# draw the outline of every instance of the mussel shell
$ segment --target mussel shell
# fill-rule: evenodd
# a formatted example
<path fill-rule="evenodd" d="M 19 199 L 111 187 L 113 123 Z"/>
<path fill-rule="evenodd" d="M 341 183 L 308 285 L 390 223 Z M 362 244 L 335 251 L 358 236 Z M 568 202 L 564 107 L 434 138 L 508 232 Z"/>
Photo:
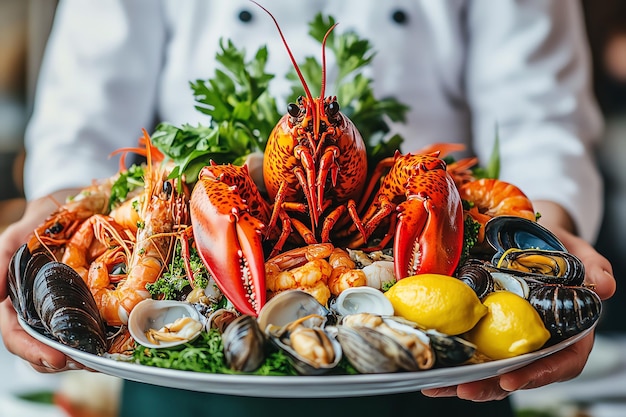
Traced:
<path fill-rule="evenodd" d="M 588 288 L 579 286 L 566 286 L 545 284 L 530 291 L 529 301 L 539 313 L 546 327 L 551 334 L 551 342 L 557 342 L 568 338 L 593 326 L 600 317 L 602 305 L 601 300 L 597 294 Z"/>
<path fill-rule="evenodd" d="M 233 370 L 245 372 L 252 372 L 259 368 L 265 359 L 266 355 L 266 339 L 264 334 L 259 327 L 256 318 L 248 315 L 243 315 L 238 317 L 227 326 L 222 335 L 222 340 L 225 358 L 227 365 Z"/>
<path fill-rule="evenodd" d="M 87 285 L 80 276 L 68 265 L 54 261 L 46 264 L 37 272 L 33 284 L 33 304 L 43 326 L 53 337 L 63 344 L 92 354 L 101 355 L 106 352 L 107 348 L 105 325 L 101 318 L 95 301 Z"/>
<path fill-rule="evenodd" d="M 483 263 L 479 261 L 470 260 L 465 263 L 457 270 L 456 277 L 467 284 L 477 295 L 481 299 L 494 290 L 494 280 L 489 270 L 484 267 Z"/>
<path fill-rule="evenodd" d="M 30 320 L 26 317 L 28 298 L 32 307 L 32 286 L 24 285 L 26 266 L 31 257 L 30 251 L 25 243 L 14 253 L 10 260 L 9 267 L 7 274 L 9 296 L 14 308 L 23 320 L 27 322 Z"/>
<path fill-rule="evenodd" d="M 509 249 L 501 255 L 499 259 L 494 259 L 494 263 L 500 268 L 511 270 L 520 271 L 523 275 L 546 283 L 576 286 L 582 285 L 585 277 L 585 269 L 581 260 L 568 252 L 536 249 Z"/>
<path fill-rule="evenodd" d="M 33 298 L 34 279 L 41 268 L 45 265 L 55 260 L 48 252 L 42 251 L 37 251 L 32 255 L 28 247 L 25 243 L 14 253 L 9 264 L 8 277 L 9 296 L 16 311 L 22 320 L 32 327 L 39 329 L 44 329 L 38 314 L 35 309 Z"/>
<path fill-rule="evenodd" d="M 452 336 L 433 330 L 426 330 L 425 332 L 431 340 L 431 343 L 435 352 L 438 366 L 450 366 L 462 364 L 472 358 L 477 348 L 474 344 L 458 336 Z"/>
<path fill-rule="evenodd" d="M 498 258 L 506 251 L 511 248 L 524 249 L 537 249 L 559 251 L 567 252 L 566 248 L 552 232 L 535 221 L 516 216 L 496 216 L 488 221 L 485 225 L 485 238 L 495 251 Z"/>

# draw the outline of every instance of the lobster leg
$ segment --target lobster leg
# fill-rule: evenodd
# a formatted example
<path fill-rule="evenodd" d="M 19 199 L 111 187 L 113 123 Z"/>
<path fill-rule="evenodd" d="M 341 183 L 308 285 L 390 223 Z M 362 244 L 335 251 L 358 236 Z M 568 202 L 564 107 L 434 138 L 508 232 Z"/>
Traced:
<path fill-rule="evenodd" d="M 264 304 L 266 295 L 265 282 L 264 254 L 262 244 L 265 222 L 256 217 L 262 217 L 265 221 L 269 221 L 269 208 L 262 205 L 264 203 L 254 185 L 247 175 L 247 169 L 230 166 L 207 166 L 202 170 L 198 184 L 194 188 L 190 201 L 191 217 L 195 242 L 200 256 L 221 291 L 240 313 L 256 316 Z M 264 208 L 261 212 L 251 214 L 251 207 Z M 254 204 L 247 202 L 258 197 Z M 240 193 L 250 198 L 245 201 Z"/>

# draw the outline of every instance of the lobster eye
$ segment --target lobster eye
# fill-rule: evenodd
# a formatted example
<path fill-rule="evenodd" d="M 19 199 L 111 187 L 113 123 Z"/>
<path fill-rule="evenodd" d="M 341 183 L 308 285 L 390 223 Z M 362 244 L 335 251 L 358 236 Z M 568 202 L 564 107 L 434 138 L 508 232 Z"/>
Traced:
<path fill-rule="evenodd" d="M 332 116 L 337 114 L 339 111 L 339 103 L 338 103 L 334 101 L 328 104 L 328 108 L 327 110 L 328 114 Z"/>
<path fill-rule="evenodd" d="M 297 117 L 300 113 L 300 109 L 299 106 L 293 103 L 289 103 L 287 107 L 287 110 L 289 114 L 293 117 Z"/>
<path fill-rule="evenodd" d="M 173 189 L 172 183 L 169 181 L 167 181 L 163 183 L 163 188 L 162 186 L 163 191 L 168 197 L 172 195 Z"/>

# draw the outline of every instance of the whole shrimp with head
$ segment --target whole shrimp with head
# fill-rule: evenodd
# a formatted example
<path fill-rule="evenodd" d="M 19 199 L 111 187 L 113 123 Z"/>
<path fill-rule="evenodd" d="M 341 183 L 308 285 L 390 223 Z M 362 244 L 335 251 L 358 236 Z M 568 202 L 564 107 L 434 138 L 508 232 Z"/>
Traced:
<path fill-rule="evenodd" d="M 111 287 L 110 271 L 109 265 L 114 264 L 110 259 L 119 255 L 117 248 L 110 250 L 115 252 L 106 252 L 91 264 L 88 276 L 88 284 L 97 303 L 101 315 L 108 325 L 126 324 L 131 310 L 141 301 L 151 296 L 145 286 L 158 280 L 170 260 L 179 226 L 184 226 L 187 218 L 187 199 L 184 193 L 178 192 L 171 180 L 167 180 L 168 173 L 163 165 L 155 167 L 148 156 L 148 162 L 145 174 L 144 194 L 139 211 L 140 222 L 132 251 L 128 256 L 127 276 L 115 288 Z M 148 135 L 144 130 L 144 136 Z"/>

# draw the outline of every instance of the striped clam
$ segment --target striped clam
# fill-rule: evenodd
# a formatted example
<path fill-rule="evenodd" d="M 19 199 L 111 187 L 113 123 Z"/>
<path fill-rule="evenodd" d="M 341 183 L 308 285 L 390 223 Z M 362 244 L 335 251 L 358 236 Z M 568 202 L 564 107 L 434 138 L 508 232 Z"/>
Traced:
<path fill-rule="evenodd" d="M 42 251 L 31 252 L 27 245 L 22 245 L 11 258 L 8 275 L 9 296 L 15 309 L 22 320 L 32 327 L 65 345 L 90 353 L 101 355 L 107 351 L 108 345 L 104 323 L 101 319 L 94 299 L 85 282 L 71 267 L 56 261 L 48 254 Z"/>
<path fill-rule="evenodd" d="M 474 345 L 458 337 L 453 337 L 437 332 L 420 330 L 416 324 L 395 316 L 383 316 L 367 313 L 358 313 L 345 316 L 341 320 L 333 329 L 336 333 L 346 358 L 360 373 L 379 373 L 403 371 L 417 371 L 430 369 L 436 365 L 443 366 L 459 364 L 467 361 L 472 357 L 476 349 Z"/>
<path fill-rule="evenodd" d="M 537 223 L 526 219 L 510 216 L 502 216 L 491 219 L 486 225 L 485 234 L 487 240 L 495 252 L 490 262 L 468 262 L 457 270 L 457 277 L 467 282 L 479 295 L 490 288 L 511 290 L 528 299 L 539 313 L 552 336 L 551 342 L 561 341 L 593 326 L 601 315 L 601 300 L 595 292 L 584 284 L 585 270 L 581 260 L 567 251 L 565 247 L 552 232 Z"/>

